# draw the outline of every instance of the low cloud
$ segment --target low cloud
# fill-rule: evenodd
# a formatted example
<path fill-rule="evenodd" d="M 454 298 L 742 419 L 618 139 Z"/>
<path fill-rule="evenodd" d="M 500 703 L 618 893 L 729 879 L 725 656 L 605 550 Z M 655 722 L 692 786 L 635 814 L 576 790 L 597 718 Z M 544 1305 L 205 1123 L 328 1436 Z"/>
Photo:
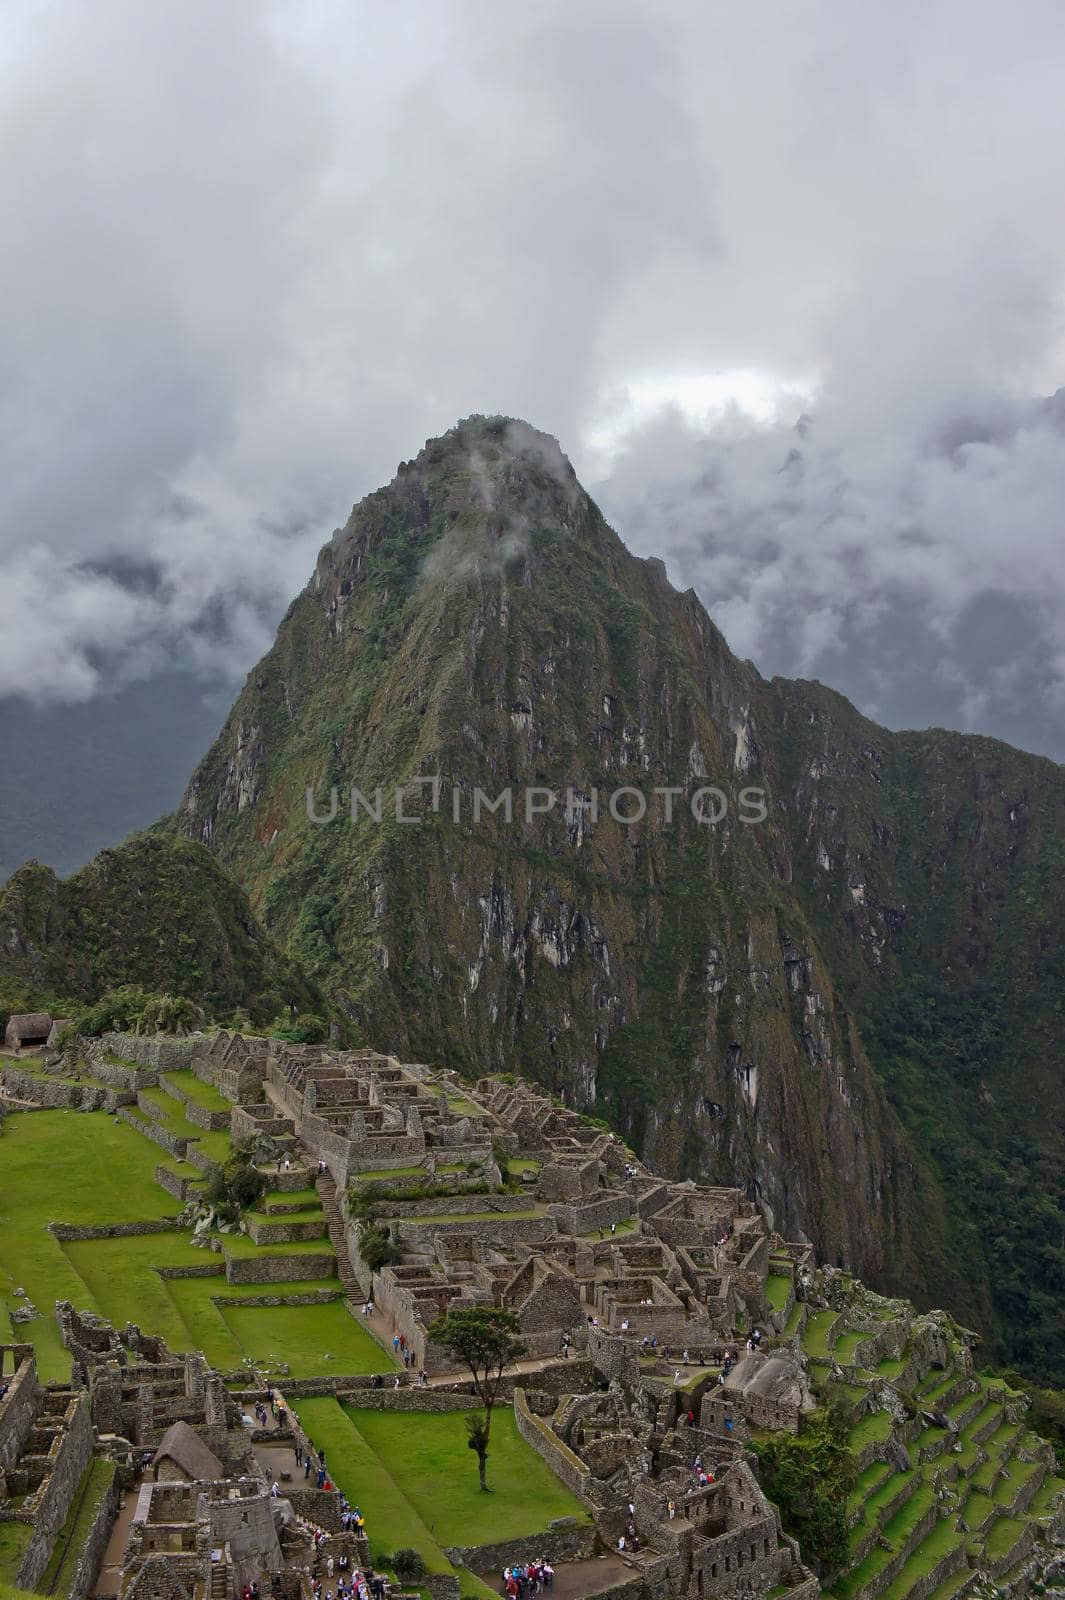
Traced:
<path fill-rule="evenodd" d="M 942 4 L 706 8 L 688 1 L 413 5 L 402 15 L 336 0 L 182 0 L 15 3 L 0 55 L 0 194 L 6 226 L 0 280 L 0 695 L 77 703 L 176 662 L 196 691 L 240 681 L 352 501 L 389 478 L 422 440 L 474 412 L 520 415 L 555 434 L 626 540 L 698 590 L 733 645 L 767 671 L 821 675 L 890 723 L 952 722 L 1065 754 L 1062 408 L 1038 403 L 1063 383 L 1065 32 L 1057 0 L 1032 0 L 1022 22 L 985 0 Z"/>

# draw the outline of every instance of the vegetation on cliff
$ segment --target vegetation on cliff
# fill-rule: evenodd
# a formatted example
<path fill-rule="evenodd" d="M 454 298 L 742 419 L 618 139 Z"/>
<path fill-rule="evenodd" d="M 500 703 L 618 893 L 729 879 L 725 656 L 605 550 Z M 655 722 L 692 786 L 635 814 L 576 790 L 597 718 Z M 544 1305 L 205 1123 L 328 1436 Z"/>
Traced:
<path fill-rule="evenodd" d="M 193 1020 L 188 1002 L 215 1019 L 243 1008 L 253 1022 L 264 1023 L 292 1010 L 318 1011 L 321 997 L 293 960 L 282 953 L 253 916 L 243 892 L 205 848 L 180 836 L 144 834 L 98 856 L 85 868 L 64 881 L 37 863 L 26 864 L 0 891 L 0 995 L 9 1011 L 18 1003 L 49 1001 L 54 1014 L 81 1017 L 90 1034 L 118 1019 L 132 1027 L 165 996 L 171 999 L 165 1014 L 152 1012 L 156 1021 L 186 1013 L 186 1026 Z"/>

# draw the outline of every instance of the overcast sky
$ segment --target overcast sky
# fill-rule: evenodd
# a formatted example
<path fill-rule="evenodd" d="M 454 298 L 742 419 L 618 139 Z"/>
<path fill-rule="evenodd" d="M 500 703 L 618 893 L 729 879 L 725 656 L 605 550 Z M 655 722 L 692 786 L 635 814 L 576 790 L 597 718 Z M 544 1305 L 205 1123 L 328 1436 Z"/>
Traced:
<path fill-rule="evenodd" d="M 695 587 L 735 649 L 766 671 L 821 677 L 889 725 L 957 725 L 1065 756 L 1065 398 L 1048 400 L 1065 381 L 1065 12 L 1059 0 L 736 4 L 555 0 L 382 4 L 252 0 L 9 0 L 0 17 L 0 696 L 91 706 L 176 660 L 193 694 L 229 697 L 349 507 L 433 435 L 471 411 L 518 414 L 555 434 L 632 549 L 663 556 L 675 582 Z"/>

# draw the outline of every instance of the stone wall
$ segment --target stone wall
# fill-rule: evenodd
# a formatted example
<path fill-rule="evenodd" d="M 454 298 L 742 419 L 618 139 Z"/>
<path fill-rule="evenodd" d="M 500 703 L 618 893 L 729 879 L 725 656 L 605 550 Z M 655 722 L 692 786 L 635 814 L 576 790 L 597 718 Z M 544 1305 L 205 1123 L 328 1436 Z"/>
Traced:
<path fill-rule="evenodd" d="M 75 1083 L 68 1079 L 56 1076 L 52 1077 L 30 1073 L 5 1065 L 0 1070 L 0 1081 L 8 1095 L 43 1108 L 54 1109 L 78 1109 L 89 1111 L 103 1108 L 108 1091 L 92 1085 Z"/>
<path fill-rule="evenodd" d="M 584 1463 L 553 1431 L 547 1422 L 533 1414 L 527 1402 L 524 1388 L 515 1388 L 513 1402 L 516 1425 L 521 1435 L 574 1494 L 587 1503 L 588 1497 L 587 1491 L 590 1474 Z"/>
<path fill-rule="evenodd" d="M 115 1054 L 102 1039 L 84 1039 L 79 1036 L 78 1049 L 88 1063 L 91 1072 L 94 1077 L 114 1088 L 135 1093 L 140 1088 L 156 1086 L 158 1080 L 158 1073 L 149 1069 L 138 1069 L 137 1065 L 107 1059 L 109 1054 Z"/>
<path fill-rule="evenodd" d="M 109 1032 L 101 1036 L 101 1044 L 114 1055 L 135 1062 L 144 1067 L 157 1070 L 190 1068 L 198 1056 L 209 1048 L 210 1039 L 203 1035 L 191 1035 L 180 1037 L 159 1035 L 155 1036 L 140 1035 L 129 1032 Z"/>
<path fill-rule="evenodd" d="M 33 1426 L 39 1389 L 34 1358 L 30 1356 L 22 1362 L 10 1383 L 7 1395 L 0 1403 L 0 1473 L 10 1469 L 17 1463 L 27 1436 Z"/>
<path fill-rule="evenodd" d="M 388 1378 L 388 1388 L 364 1388 L 344 1392 L 341 1397 L 343 1401 L 357 1408 L 399 1412 L 434 1413 L 481 1410 L 481 1402 L 474 1395 L 455 1393 L 417 1385 L 396 1390 Z"/>
<path fill-rule="evenodd" d="M 437 1236 L 443 1234 L 452 1237 L 465 1235 L 487 1243 L 493 1241 L 535 1243 L 542 1242 L 555 1231 L 555 1224 L 551 1218 L 544 1216 L 500 1218 L 485 1214 L 472 1221 L 446 1222 L 429 1218 L 419 1224 L 406 1219 L 396 1227 L 404 1247 L 416 1251 L 431 1251 Z"/>
<path fill-rule="evenodd" d="M 48 1229 L 58 1241 L 63 1242 L 109 1239 L 163 1233 L 173 1233 L 177 1231 L 174 1217 L 136 1222 L 95 1225 L 73 1225 L 56 1222 L 48 1224 Z"/>
<path fill-rule="evenodd" d="M 334 1254 L 330 1251 L 276 1256 L 258 1255 L 251 1257 L 226 1256 L 226 1277 L 229 1282 L 241 1284 L 271 1282 L 281 1282 L 334 1277 L 336 1273 L 336 1259 Z"/>
<path fill-rule="evenodd" d="M 324 1220 L 291 1220 L 281 1214 L 264 1221 L 253 1216 L 248 1222 L 248 1234 L 256 1244 L 272 1244 L 314 1241 L 325 1236 L 326 1226 Z"/>
<path fill-rule="evenodd" d="M 212 1258 L 202 1264 L 160 1266 L 153 1269 L 161 1279 L 179 1279 L 225 1277 L 225 1263 L 212 1252 Z"/>
<path fill-rule="evenodd" d="M 138 1133 L 150 1139 L 177 1159 L 184 1159 L 186 1155 L 187 1143 L 185 1139 L 172 1134 L 153 1119 L 148 1111 L 141 1108 L 141 1115 L 136 1115 L 130 1108 L 123 1107 L 118 1110 L 117 1115 Z M 140 1106 L 140 1096 L 137 1104 Z"/>
<path fill-rule="evenodd" d="M 161 1163 L 155 1167 L 154 1181 L 183 1205 L 188 1198 L 191 1190 L 195 1191 L 199 1180 L 178 1173 Z"/>
<path fill-rule="evenodd" d="M 212 1296 L 213 1301 L 222 1308 L 245 1307 L 274 1307 L 325 1304 L 344 1298 L 344 1291 L 338 1284 L 336 1289 L 321 1289 L 277 1295 L 264 1293 L 234 1296 Z"/>
<path fill-rule="evenodd" d="M 122 1499 L 122 1488 L 116 1471 L 102 1498 L 77 1558 L 71 1582 L 66 1591 L 66 1600 L 85 1600 L 94 1590 L 99 1567 Z"/>
<path fill-rule="evenodd" d="M 480 1574 L 485 1574 L 494 1587 L 503 1567 L 544 1558 L 556 1565 L 561 1562 L 587 1560 L 599 1553 L 600 1543 L 596 1528 L 591 1521 L 574 1518 L 561 1518 L 554 1521 L 541 1533 L 498 1543 L 467 1547 L 460 1546 L 444 1547 L 445 1553 L 454 1564 L 465 1566 Z"/>
<path fill-rule="evenodd" d="M 601 1228 L 608 1231 L 612 1223 L 622 1223 L 632 1215 L 633 1199 L 625 1192 L 618 1191 L 598 1199 L 591 1199 L 570 1203 L 552 1203 L 547 1209 L 554 1220 L 558 1231 L 573 1235 L 585 1234 Z"/>
<path fill-rule="evenodd" d="M 91 1456 L 93 1440 L 93 1430 L 88 1396 L 84 1393 L 72 1400 L 68 1416 L 39 1499 L 32 1507 L 34 1515 L 34 1534 L 21 1562 L 16 1581 L 23 1588 L 35 1588 L 50 1558 L 57 1534 L 62 1527 Z"/>

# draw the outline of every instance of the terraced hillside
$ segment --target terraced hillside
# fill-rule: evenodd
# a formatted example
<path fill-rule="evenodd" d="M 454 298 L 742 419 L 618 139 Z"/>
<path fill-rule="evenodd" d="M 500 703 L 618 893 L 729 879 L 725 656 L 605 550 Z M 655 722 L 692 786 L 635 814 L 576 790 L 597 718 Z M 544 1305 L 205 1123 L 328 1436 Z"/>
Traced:
<path fill-rule="evenodd" d="M 1037 1541 L 1043 1533 L 1065 1534 L 1065 1480 L 1056 1475 L 1052 1447 L 1026 1426 L 1027 1398 L 997 1380 L 974 1373 L 971 1347 L 962 1330 L 942 1313 L 919 1316 L 908 1303 L 877 1297 L 843 1273 L 815 1273 L 806 1304 L 789 1296 L 773 1313 L 784 1339 L 803 1358 L 817 1401 L 849 1407 L 849 1440 L 857 1476 L 848 1504 L 848 1563 L 830 1585 L 836 1600 L 955 1600 L 989 1577 L 997 1588 L 1023 1593 Z"/>
<path fill-rule="evenodd" d="M 161 1335 L 176 1350 L 201 1349 L 213 1365 L 230 1374 L 251 1366 L 303 1375 L 324 1371 L 357 1374 L 389 1368 L 393 1359 L 348 1311 L 326 1216 L 311 1173 L 298 1165 L 268 1175 L 270 1185 L 245 1234 L 212 1232 L 201 1247 L 176 1220 L 183 1204 L 201 1194 L 208 1175 L 231 1154 L 230 1105 L 210 1086 L 186 1070 L 156 1074 L 129 1062 L 99 1061 L 111 1082 L 82 1069 L 47 1073 L 50 1093 L 84 1093 L 90 1105 L 108 1096 L 112 1115 L 82 1115 L 71 1106 L 7 1116 L 3 1133 L 4 1195 L 0 1200 L 0 1337 L 32 1340 L 44 1379 L 66 1379 L 70 1358 L 61 1346 L 52 1309 L 57 1298 L 105 1316 L 121 1327 L 129 1319 Z M 5 1077 L 43 1071 L 32 1058 L 4 1067 Z M 10 1315 L 28 1300 L 41 1314 L 10 1326 Z"/>

